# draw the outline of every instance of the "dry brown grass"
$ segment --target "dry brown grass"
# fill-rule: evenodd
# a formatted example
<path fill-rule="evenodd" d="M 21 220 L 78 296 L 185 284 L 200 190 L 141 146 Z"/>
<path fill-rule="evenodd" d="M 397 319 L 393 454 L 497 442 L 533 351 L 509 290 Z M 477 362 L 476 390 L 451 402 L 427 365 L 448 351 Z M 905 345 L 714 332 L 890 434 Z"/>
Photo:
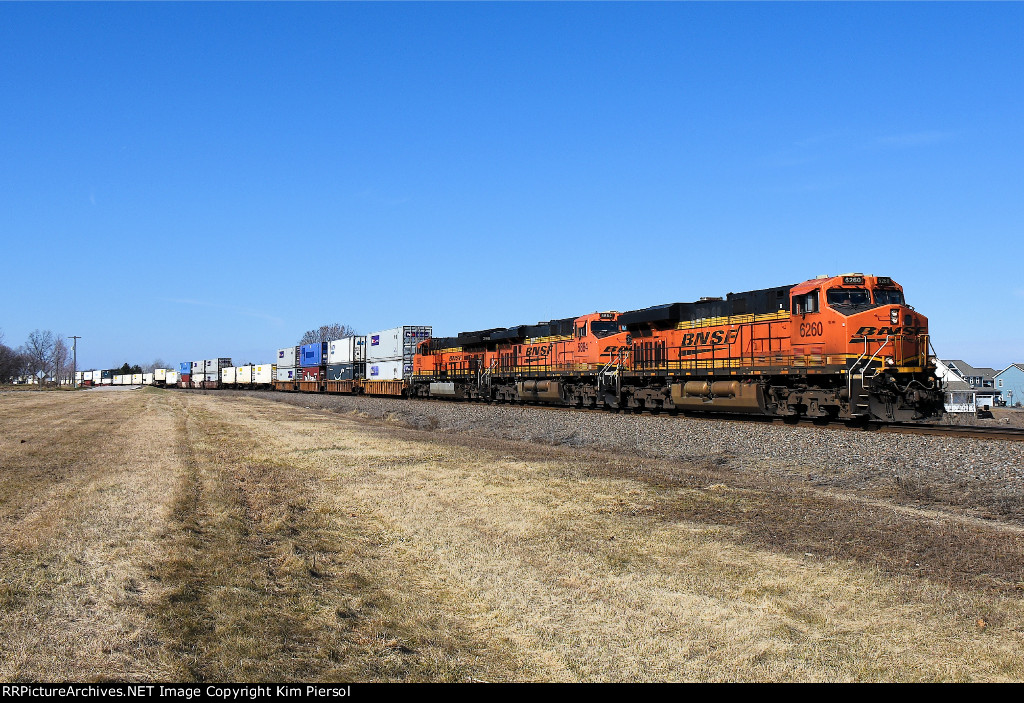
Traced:
<path fill-rule="evenodd" d="M 0 399 L 3 441 L 0 447 L 0 567 L 0 678 L 100 678 L 437 680 L 1019 680 L 1024 677 L 1023 543 L 1020 529 L 789 484 L 779 478 L 729 472 L 710 461 L 674 463 L 433 433 L 399 426 L 389 419 L 343 416 L 248 398 L 155 391 Z M 63 441 L 45 428 L 63 427 Z"/>

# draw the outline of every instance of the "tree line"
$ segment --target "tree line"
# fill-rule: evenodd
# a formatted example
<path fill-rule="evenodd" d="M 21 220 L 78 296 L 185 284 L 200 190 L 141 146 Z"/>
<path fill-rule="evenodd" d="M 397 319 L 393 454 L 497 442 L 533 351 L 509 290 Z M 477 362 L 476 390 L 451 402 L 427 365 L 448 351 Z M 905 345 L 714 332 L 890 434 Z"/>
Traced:
<path fill-rule="evenodd" d="M 4 334 L 0 330 L 0 383 L 10 383 L 19 379 L 37 376 L 38 372 L 43 372 L 43 378 L 65 380 L 70 380 L 73 370 L 72 349 L 64 334 L 38 329 L 30 333 L 24 344 L 14 348 L 4 343 L 5 339 Z M 126 374 L 133 373 L 149 373 L 155 368 L 166 368 L 165 363 L 158 359 L 150 364 L 144 365 L 124 363 L 120 368 L 114 369 L 114 373 Z"/>
<path fill-rule="evenodd" d="M 20 377 L 35 376 L 41 371 L 46 378 L 60 378 L 71 371 L 71 349 L 63 334 L 37 329 L 30 333 L 25 343 L 17 348 L 13 348 L 4 343 L 4 335 L 0 331 L 0 382 L 8 383 Z"/>
<path fill-rule="evenodd" d="M 4 335 L 0 330 L 0 383 L 10 383 L 17 379 L 36 375 L 42 370 L 44 378 L 63 379 L 70 378 L 72 371 L 71 348 L 64 334 L 37 329 L 29 334 L 24 344 L 16 348 L 4 344 Z M 356 330 L 352 326 L 337 322 L 306 331 L 299 341 L 300 345 L 333 341 L 356 335 Z M 119 369 L 114 369 L 114 373 L 127 374 L 152 372 L 156 368 L 169 368 L 160 358 L 144 365 L 124 363 Z"/>

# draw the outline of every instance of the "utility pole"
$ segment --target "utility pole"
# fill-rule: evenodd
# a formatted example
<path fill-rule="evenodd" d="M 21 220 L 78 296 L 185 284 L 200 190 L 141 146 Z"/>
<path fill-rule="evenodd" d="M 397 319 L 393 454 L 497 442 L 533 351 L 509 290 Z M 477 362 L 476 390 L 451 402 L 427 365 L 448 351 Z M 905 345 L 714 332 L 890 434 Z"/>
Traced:
<path fill-rule="evenodd" d="M 73 339 L 73 369 L 72 374 L 73 384 L 73 388 L 78 389 L 77 364 L 77 340 L 81 338 L 80 336 L 72 336 L 68 338 Z"/>

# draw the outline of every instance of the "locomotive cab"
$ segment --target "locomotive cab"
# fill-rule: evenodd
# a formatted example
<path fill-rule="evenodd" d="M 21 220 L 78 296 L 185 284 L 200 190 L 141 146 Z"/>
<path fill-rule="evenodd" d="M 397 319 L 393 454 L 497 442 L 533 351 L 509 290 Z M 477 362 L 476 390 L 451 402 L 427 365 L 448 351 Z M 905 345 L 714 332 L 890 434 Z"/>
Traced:
<path fill-rule="evenodd" d="M 845 414 L 891 420 L 910 420 L 934 414 L 934 370 L 929 360 L 927 319 L 906 304 L 901 286 L 888 277 L 870 276 L 858 273 L 831 277 L 820 277 L 794 287 L 791 292 L 793 315 L 791 329 L 794 366 L 805 366 L 809 375 L 837 369 L 845 381 L 839 395 Z"/>

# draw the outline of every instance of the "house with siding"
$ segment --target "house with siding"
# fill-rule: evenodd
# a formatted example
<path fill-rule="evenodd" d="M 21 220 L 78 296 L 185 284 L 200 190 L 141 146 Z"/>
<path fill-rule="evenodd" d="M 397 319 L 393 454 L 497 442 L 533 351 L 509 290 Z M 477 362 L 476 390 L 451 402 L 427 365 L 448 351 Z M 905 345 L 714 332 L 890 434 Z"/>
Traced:
<path fill-rule="evenodd" d="M 1008 406 L 1015 406 L 1024 404 L 1024 363 L 1012 364 L 995 374 L 994 378 L 996 390 L 1001 392 L 1002 401 Z"/>
<path fill-rule="evenodd" d="M 964 380 L 973 388 L 994 388 L 994 377 L 996 373 L 995 369 L 984 367 L 974 367 L 961 360 L 942 360 L 944 365 L 952 370 Z"/>

